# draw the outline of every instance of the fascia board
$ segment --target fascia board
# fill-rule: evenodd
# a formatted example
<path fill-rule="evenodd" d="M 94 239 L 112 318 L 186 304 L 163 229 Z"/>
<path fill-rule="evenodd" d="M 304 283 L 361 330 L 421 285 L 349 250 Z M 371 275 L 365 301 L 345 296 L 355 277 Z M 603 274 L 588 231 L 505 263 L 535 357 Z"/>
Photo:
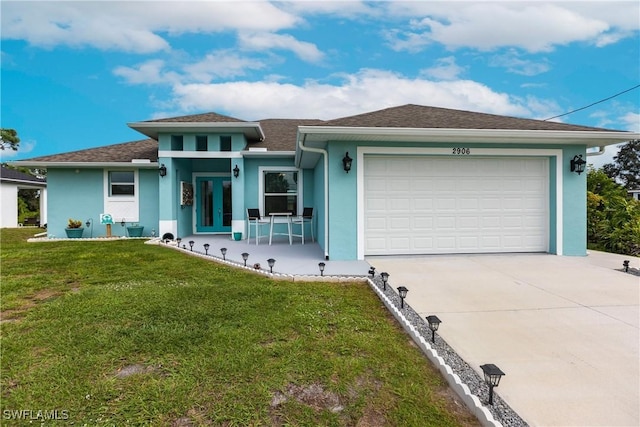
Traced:
<path fill-rule="evenodd" d="M 158 168 L 159 164 L 158 162 L 58 162 L 32 161 L 25 160 L 23 161 L 16 161 L 10 162 L 10 164 L 28 167 L 55 168 L 103 168 L 107 167 L 112 168 L 130 168 L 132 167 L 142 169 L 151 169 Z"/>
<path fill-rule="evenodd" d="M 157 139 L 160 132 L 205 132 L 218 133 L 222 132 L 237 133 L 242 133 L 250 139 L 264 140 L 265 136 L 259 122 L 135 122 L 126 124 L 131 128 L 153 139 Z"/>
<path fill-rule="evenodd" d="M 246 150 L 240 152 L 243 157 L 259 158 L 260 157 L 295 157 L 295 151 L 252 151 Z"/>
<path fill-rule="evenodd" d="M 522 143 L 534 143 L 584 145 L 591 147 L 616 144 L 627 141 L 640 138 L 640 133 L 620 131 L 571 131 L 537 130 L 485 129 L 418 128 L 390 128 L 311 126 L 299 126 L 299 134 L 305 134 L 313 140 L 338 140 L 342 137 L 348 140 L 356 136 L 360 139 L 373 138 L 379 140 L 390 140 L 424 142 L 499 142 Z"/>

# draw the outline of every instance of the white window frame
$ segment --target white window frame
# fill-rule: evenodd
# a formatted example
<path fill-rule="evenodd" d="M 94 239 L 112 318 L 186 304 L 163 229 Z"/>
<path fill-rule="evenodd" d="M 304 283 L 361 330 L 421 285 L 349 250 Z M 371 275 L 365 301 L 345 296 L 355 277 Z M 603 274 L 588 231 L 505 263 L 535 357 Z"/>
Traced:
<path fill-rule="evenodd" d="M 126 222 L 139 222 L 139 195 L 140 191 L 139 180 L 139 171 L 136 169 L 104 169 L 104 212 L 112 215 L 114 222 L 119 222 L 123 220 Z M 134 196 L 122 195 L 111 196 L 111 191 L 110 172 L 134 172 Z"/>
<path fill-rule="evenodd" d="M 302 170 L 295 167 L 275 166 L 264 166 L 258 168 L 259 176 L 259 207 L 261 215 L 265 215 L 265 207 L 264 203 L 265 191 L 264 172 L 298 172 L 297 189 L 297 198 L 296 209 L 298 214 L 302 214 L 303 198 L 303 175 Z"/>

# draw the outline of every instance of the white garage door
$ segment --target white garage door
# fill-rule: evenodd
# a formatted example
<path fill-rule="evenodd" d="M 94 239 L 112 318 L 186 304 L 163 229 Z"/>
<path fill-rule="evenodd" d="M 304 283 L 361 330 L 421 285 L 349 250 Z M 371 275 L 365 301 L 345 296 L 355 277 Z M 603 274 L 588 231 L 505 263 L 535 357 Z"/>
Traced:
<path fill-rule="evenodd" d="M 419 157 L 366 155 L 364 163 L 364 237 L 365 255 L 524 252 L 546 252 L 548 236 L 548 159 L 541 158 Z"/>

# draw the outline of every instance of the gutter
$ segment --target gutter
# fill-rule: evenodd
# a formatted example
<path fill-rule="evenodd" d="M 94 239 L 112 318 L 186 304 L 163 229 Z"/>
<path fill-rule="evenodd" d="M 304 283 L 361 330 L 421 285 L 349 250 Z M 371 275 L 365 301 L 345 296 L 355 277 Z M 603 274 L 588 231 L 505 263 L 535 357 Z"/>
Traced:
<path fill-rule="evenodd" d="M 298 145 L 301 150 L 317 153 L 323 155 L 324 179 L 324 228 L 325 250 L 325 260 L 329 260 L 329 230 L 328 215 L 329 197 L 328 166 L 327 150 L 304 146 L 304 140 L 307 134 L 303 134 L 302 138 L 298 138 Z"/>
<path fill-rule="evenodd" d="M 587 152 L 587 157 L 593 156 L 597 156 L 601 155 L 605 153 L 605 146 L 598 146 L 598 151 L 591 152 Z"/>

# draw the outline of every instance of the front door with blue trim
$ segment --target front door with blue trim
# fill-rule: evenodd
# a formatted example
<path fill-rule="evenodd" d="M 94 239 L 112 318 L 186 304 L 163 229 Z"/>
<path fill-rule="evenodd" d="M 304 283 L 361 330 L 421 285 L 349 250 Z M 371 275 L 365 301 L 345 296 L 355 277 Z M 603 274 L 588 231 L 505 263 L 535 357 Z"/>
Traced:
<path fill-rule="evenodd" d="M 231 232 L 232 209 L 231 194 L 231 181 L 230 177 L 196 177 L 196 232 Z"/>

